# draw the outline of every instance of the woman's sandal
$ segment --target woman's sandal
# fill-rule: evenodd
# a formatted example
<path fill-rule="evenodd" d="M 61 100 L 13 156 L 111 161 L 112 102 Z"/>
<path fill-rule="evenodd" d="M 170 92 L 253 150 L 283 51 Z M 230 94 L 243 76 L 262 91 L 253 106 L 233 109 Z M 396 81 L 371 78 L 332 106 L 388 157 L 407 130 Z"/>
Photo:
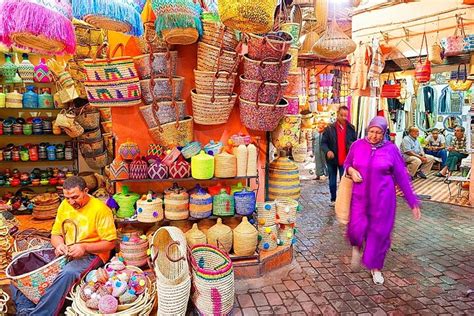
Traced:
<path fill-rule="evenodd" d="M 382 271 L 371 270 L 371 273 L 374 284 L 378 285 L 382 285 L 384 282 L 384 278 L 381 272 Z"/>

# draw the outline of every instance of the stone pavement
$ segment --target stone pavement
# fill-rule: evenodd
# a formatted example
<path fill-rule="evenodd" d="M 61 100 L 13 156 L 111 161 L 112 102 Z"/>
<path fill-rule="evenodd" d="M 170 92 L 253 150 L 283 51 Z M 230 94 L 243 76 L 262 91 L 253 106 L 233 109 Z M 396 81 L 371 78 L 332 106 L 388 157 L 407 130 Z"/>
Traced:
<path fill-rule="evenodd" d="M 474 209 L 457 207 L 446 204 L 423 202 L 422 219 L 419 223 L 412 220 L 411 212 L 402 199 L 398 200 L 398 212 L 391 250 L 387 256 L 384 271 L 385 285 L 373 285 L 369 272 L 365 270 L 355 273 L 350 270 L 350 247 L 344 239 L 344 229 L 334 220 L 334 209 L 329 208 L 327 182 L 306 181 L 303 186 L 301 202 L 304 208 L 298 221 L 297 235 L 298 241 L 295 247 L 295 259 L 292 265 L 260 279 L 252 280 L 240 280 L 236 282 L 236 292 L 235 315 L 333 315 L 337 314 L 350 315 L 401 315 L 410 314 L 433 315 L 437 314 L 474 315 L 474 293 L 469 298 L 465 296 L 467 290 L 474 287 Z"/>

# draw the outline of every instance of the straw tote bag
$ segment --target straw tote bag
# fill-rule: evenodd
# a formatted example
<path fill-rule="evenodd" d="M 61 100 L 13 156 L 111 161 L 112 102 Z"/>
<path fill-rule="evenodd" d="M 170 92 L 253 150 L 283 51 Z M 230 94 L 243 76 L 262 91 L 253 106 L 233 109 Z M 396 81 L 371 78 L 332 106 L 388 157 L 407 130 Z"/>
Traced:
<path fill-rule="evenodd" d="M 335 208 L 336 218 L 338 222 L 345 225 L 349 222 L 350 211 L 352 195 L 353 182 L 351 178 L 350 179 L 345 173 L 340 182 L 335 203 Z"/>

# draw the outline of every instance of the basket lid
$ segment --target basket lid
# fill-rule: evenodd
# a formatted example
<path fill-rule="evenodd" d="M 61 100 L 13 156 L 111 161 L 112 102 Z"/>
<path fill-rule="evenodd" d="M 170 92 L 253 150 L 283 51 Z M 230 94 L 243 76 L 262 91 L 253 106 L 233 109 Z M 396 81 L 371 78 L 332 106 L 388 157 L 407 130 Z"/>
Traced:
<path fill-rule="evenodd" d="M 269 169 L 278 170 L 298 170 L 298 169 L 297 165 L 292 162 L 288 157 L 280 157 L 270 163 L 269 168 Z"/>

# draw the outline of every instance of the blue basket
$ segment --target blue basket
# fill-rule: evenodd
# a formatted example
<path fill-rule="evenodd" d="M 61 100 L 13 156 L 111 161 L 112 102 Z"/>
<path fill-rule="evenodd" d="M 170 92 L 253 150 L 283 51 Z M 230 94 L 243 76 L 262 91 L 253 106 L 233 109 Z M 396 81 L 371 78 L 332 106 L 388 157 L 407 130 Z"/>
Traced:
<path fill-rule="evenodd" d="M 251 191 L 246 191 L 248 190 L 244 189 L 240 192 L 236 192 L 234 193 L 235 205 L 235 210 L 237 214 L 246 216 L 250 215 L 255 211 L 256 205 L 256 196 L 255 192 Z"/>

